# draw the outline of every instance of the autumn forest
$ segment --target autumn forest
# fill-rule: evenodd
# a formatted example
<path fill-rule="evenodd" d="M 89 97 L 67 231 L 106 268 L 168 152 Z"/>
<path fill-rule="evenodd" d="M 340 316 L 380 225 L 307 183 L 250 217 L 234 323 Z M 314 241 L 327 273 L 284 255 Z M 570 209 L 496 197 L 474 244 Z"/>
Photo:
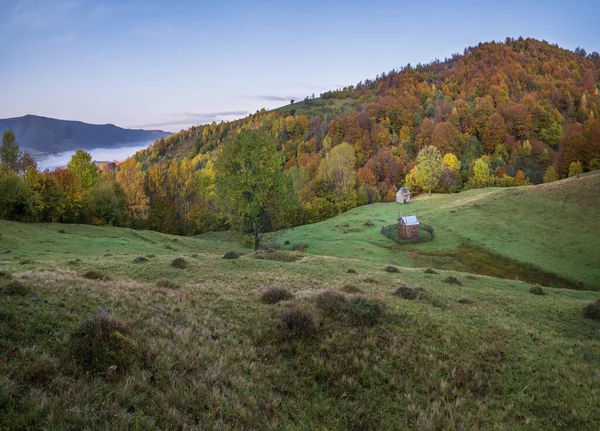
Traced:
<path fill-rule="evenodd" d="M 240 120 L 196 126 L 157 141 L 146 150 L 117 165 L 103 165 L 97 168 L 88 154 L 80 150 L 65 168 L 40 173 L 32 156 L 22 154 L 12 132 L 4 133 L 0 179 L 0 218 L 19 221 L 109 224 L 187 235 L 230 229 L 245 233 L 268 231 L 324 220 L 361 205 L 394 200 L 399 187 L 408 186 L 412 193 L 450 193 L 481 187 L 507 187 L 553 181 L 600 168 L 600 54 L 577 49 L 574 53 L 543 41 L 507 38 L 504 43 L 492 42 L 466 48 L 464 53 L 423 65 L 408 65 L 347 87 L 297 101 L 273 111 L 262 110 Z"/>

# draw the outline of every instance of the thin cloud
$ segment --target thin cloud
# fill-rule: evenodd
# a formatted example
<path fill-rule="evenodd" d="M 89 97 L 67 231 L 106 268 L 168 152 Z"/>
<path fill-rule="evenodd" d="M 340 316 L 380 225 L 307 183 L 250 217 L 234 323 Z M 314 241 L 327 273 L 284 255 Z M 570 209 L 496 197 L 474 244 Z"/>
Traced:
<path fill-rule="evenodd" d="M 284 101 L 286 102 L 292 100 L 300 100 L 304 97 L 300 96 L 293 96 L 267 95 L 242 95 L 238 97 L 255 100 L 270 101 Z"/>
<path fill-rule="evenodd" d="M 170 120 L 166 119 L 162 121 L 134 126 L 136 128 L 154 128 L 172 126 L 187 126 L 211 123 L 225 117 L 242 117 L 248 115 L 249 111 L 221 111 L 217 112 L 202 113 L 186 112 L 169 114 Z"/>

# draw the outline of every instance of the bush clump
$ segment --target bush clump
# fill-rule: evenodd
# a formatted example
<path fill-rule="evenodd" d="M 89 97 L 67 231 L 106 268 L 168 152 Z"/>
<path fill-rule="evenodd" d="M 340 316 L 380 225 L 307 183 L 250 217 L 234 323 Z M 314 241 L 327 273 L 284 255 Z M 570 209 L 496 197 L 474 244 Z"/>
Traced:
<path fill-rule="evenodd" d="M 225 253 L 222 258 L 225 259 L 237 259 L 241 256 L 236 252 L 231 250 Z"/>
<path fill-rule="evenodd" d="M 286 289 L 282 287 L 276 286 L 271 286 L 265 291 L 261 297 L 261 302 L 268 304 L 274 304 L 279 302 L 293 299 L 293 294 Z"/>
<path fill-rule="evenodd" d="M 546 295 L 546 293 L 542 287 L 538 285 L 531 287 L 529 290 L 530 293 L 536 295 Z"/>
<path fill-rule="evenodd" d="M 427 268 L 424 272 L 427 274 L 438 274 L 438 272 L 431 268 Z"/>
<path fill-rule="evenodd" d="M 13 296 L 21 296 L 23 297 L 33 295 L 30 289 L 18 280 L 11 280 L 6 283 L 0 286 L 0 293 L 4 295 Z"/>
<path fill-rule="evenodd" d="M 379 322 L 383 314 L 383 305 L 377 301 L 367 298 L 358 296 L 350 300 L 349 304 L 348 315 L 352 323 L 357 325 L 372 326 Z"/>
<path fill-rule="evenodd" d="M 306 251 L 304 250 L 310 246 L 307 244 L 294 244 L 292 248 L 293 248 L 294 251 L 302 252 Z"/>
<path fill-rule="evenodd" d="M 182 257 L 178 257 L 174 259 L 173 259 L 171 263 L 171 265 L 172 267 L 182 269 L 187 268 L 188 264 L 186 260 Z"/>
<path fill-rule="evenodd" d="M 108 276 L 97 270 L 90 270 L 83 274 L 83 277 L 87 279 L 94 280 L 105 281 L 109 279 Z"/>
<path fill-rule="evenodd" d="M 469 305 L 474 303 L 474 301 L 470 299 L 466 298 L 461 298 L 463 299 L 459 299 L 457 302 L 461 304 Z"/>
<path fill-rule="evenodd" d="M 444 283 L 457 285 L 462 286 L 462 282 L 455 277 L 453 276 L 448 276 L 447 278 L 443 280 Z"/>
<path fill-rule="evenodd" d="M 166 278 L 161 278 L 156 282 L 156 286 L 160 288 L 164 288 L 175 289 L 179 287 L 180 286 L 176 283 Z"/>
<path fill-rule="evenodd" d="M 347 268 L 347 273 L 352 274 L 357 274 L 357 271 L 353 268 L 349 268 L 348 270 Z"/>
<path fill-rule="evenodd" d="M 397 267 L 393 266 L 386 266 L 386 268 L 384 270 L 389 273 L 398 273 L 399 271 L 399 269 Z"/>
<path fill-rule="evenodd" d="M 350 294 L 358 293 L 362 293 L 362 290 L 355 286 L 350 284 L 347 284 L 343 286 L 341 290 L 347 293 L 352 293 Z"/>
<path fill-rule="evenodd" d="M 9 272 L 4 270 L 0 270 L 0 279 L 10 279 L 12 278 L 12 274 Z"/>
<path fill-rule="evenodd" d="M 402 286 L 398 287 L 394 293 L 394 295 L 406 300 L 414 300 L 418 299 L 422 296 L 423 290 L 421 289 L 417 289 L 406 286 Z"/>
<path fill-rule="evenodd" d="M 277 251 L 259 251 L 255 252 L 255 259 L 275 261 L 282 262 L 294 262 L 302 259 L 302 256 L 291 252 L 282 251 L 281 249 Z"/>
<path fill-rule="evenodd" d="M 584 317 L 600 321 L 600 298 L 596 301 L 588 304 L 583 308 L 583 311 Z"/>
<path fill-rule="evenodd" d="M 348 305 L 348 301 L 346 300 L 345 296 L 335 291 L 326 291 L 317 295 L 315 298 L 317 308 L 326 316 L 332 316 L 340 314 L 347 310 Z"/>
<path fill-rule="evenodd" d="M 70 338 L 70 349 L 72 357 L 76 362 L 77 366 L 88 371 L 105 372 L 110 368 L 117 371 L 126 371 L 132 368 L 139 358 L 139 350 L 137 344 L 131 336 L 131 332 L 124 322 L 114 316 L 104 312 L 101 312 L 91 316 L 76 329 Z"/>
<path fill-rule="evenodd" d="M 143 257 L 139 256 L 141 257 L 136 257 L 133 261 L 135 264 L 147 262 L 149 260 L 145 257 Z"/>
<path fill-rule="evenodd" d="M 280 314 L 280 322 L 282 327 L 286 330 L 298 336 L 306 336 L 316 332 L 318 325 L 318 321 L 312 312 L 302 307 L 297 306 L 284 310 Z"/>

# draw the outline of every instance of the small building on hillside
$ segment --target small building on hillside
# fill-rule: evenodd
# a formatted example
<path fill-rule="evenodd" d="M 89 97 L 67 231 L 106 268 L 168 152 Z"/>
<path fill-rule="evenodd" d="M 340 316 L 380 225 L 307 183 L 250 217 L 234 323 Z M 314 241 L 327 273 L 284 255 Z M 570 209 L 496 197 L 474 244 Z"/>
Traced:
<path fill-rule="evenodd" d="M 411 202 L 410 201 L 410 194 L 411 196 L 409 189 L 406 187 L 402 187 L 397 191 L 396 198 L 396 202 L 399 203 L 403 204 Z"/>
<path fill-rule="evenodd" d="M 400 238 L 404 238 L 411 239 L 419 237 L 419 231 L 420 223 L 415 215 L 411 215 L 409 216 L 405 216 L 398 219 L 397 227 Z"/>

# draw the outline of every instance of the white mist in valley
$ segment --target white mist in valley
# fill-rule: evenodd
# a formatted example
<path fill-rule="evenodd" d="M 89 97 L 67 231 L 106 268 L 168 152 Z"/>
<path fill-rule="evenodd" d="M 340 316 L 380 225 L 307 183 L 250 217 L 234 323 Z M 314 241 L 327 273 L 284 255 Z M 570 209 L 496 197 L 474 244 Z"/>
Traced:
<path fill-rule="evenodd" d="M 85 151 L 91 154 L 94 161 L 106 161 L 110 162 L 117 161 L 121 161 L 131 156 L 139 151 L 147 148 L 152 142 L 133 146 L 109 149 L 101 148 L 97 148 Z M 38 157 L 36 159 L 40 170 L 48 169 L 53 170 L 60 167 L 66 167 L 67 164 L 76 151 L 68 151 L 55 154 Z"/>

